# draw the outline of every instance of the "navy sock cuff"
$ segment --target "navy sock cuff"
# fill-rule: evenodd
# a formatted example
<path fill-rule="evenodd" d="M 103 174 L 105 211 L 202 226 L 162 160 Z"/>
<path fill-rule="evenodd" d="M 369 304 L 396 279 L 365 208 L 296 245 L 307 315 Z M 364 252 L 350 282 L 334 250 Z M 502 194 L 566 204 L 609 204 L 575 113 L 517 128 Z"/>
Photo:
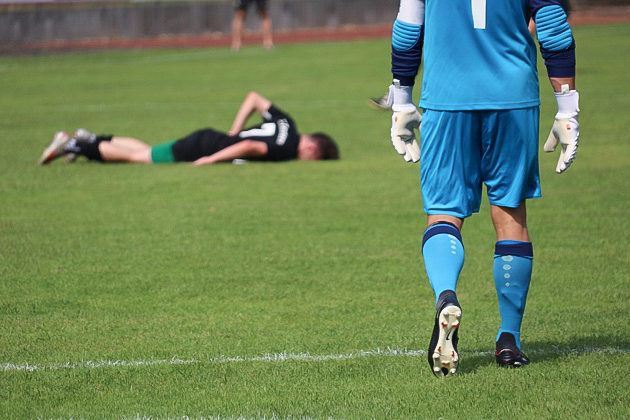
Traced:
<path fill-rule="evenodd" d="M 495 247 L 495 255 L 499 256 L 508 255 L 526 257 L 533 258 L 533 247 L 531 242 L 526 242 L 506 240 L 496 242 Z"/>
<path fill-rule="evenodd" d="M 425 243 L 432 237 L 439 234 L 449 234 L 457 238 L 459 242 L 463 244 L 462 237 L 460 231 L 453 224 L 446 222 L 438 222 L 428 228 L 425 232 L 423 236 L 422 247 L 424 247 Z"/>

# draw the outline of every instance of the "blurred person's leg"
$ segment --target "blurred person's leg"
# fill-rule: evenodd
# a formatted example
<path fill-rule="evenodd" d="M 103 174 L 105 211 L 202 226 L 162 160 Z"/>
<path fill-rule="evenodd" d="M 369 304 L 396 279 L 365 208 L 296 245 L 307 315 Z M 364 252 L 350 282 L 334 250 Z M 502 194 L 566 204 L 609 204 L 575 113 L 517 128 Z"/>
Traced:
<path fill-rule="evenodd" d="M 269 49 L 273 48 L 272 29 L 272 22 L 267 10 L 266 9 L 260 12 L 261 25 L 261 29 L 263 40 L 263 44 L 264 48 Z"/>
<path fill-rule="evenodd" d="M 231 47 L 233 51 L 238 51 L 242 45 L 242 33 L 243 23 L 245 15 L 245 8 L 237 8 L 235 11 L 232 24 L 232 40 Z"/>
<path fill-rule="evenodd" d="M 273 48 L 272 31 L 272 24 L 271 19 L 268 12 L 267 4 L 267 0 L 256 0 L 257 9 L 260 19 L 261 32 L 263 40 L 263 44 L 264 48 L 269 49 Z"/>

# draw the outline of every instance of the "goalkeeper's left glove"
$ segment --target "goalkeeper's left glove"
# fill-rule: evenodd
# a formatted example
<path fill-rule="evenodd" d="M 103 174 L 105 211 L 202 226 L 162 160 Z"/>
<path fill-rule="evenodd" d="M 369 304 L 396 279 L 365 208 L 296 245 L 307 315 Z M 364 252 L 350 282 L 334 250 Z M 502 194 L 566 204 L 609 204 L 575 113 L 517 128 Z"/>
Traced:
<path fill-rule="evenodd" d="M 561 93 L 555 93 L 558 106 L 558 111 L 555 117 L 555 120 L 548 138 L 543 147 L 544 152 L 550 152 L 554 151 L 559 143 L 561 144 L 561 150 L 559 159 L 555 171 L 562 174 L 571 164 L 577 155 L 579 132 L 579 93 L 575 90 L 569 90 L 567 85 L 563 85 Z"/>
<path fill-rule="evenodd" d="M 400 82 L 395 78 L 389 89 L 388 101 L 391 105 L 392 111 L 391 141 L 395 149 L 403 158 L 407 162 L 413 163 L 419 161 L 420 157 L 420 150 L 415 135 L 414 129 L 420 130 L 421 116 L 416 107 L 412 101 L 412 86 L 400 86 Z"/>

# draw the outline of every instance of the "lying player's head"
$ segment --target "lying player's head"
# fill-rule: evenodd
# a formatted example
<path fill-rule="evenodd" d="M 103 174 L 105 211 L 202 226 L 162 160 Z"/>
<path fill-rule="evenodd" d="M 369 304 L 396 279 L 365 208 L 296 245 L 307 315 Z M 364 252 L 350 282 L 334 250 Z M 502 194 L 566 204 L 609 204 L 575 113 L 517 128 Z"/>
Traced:
<path fill-rule="evenodd" d="M 336 144 L 331 137 L 324 133 L 319 132 L 308 135 L 302 135 L 298 147 L 298 159 L 303 160 L 334 160 L 339 159 L 339 152 Z"/>

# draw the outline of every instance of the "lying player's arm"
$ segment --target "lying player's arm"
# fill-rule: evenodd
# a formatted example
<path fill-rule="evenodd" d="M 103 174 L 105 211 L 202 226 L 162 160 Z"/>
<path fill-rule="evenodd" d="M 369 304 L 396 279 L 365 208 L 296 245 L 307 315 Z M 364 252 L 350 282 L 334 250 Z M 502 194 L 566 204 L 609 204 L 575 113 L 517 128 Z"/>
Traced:
<path fill-rule="evenodd" d="M 546 65 L 549 78 L 554 91 L 558 107 L 553 125 L 547 140 L 543 148 L 545 152 L 553 152 L 560 143 L 561 147 L 560 156 L 556 168 L 556 173 L 562 173 L 569 167 L 577 155 L 579 132 L 579 95 L 575 88 L 575 41 L 568 23 L 566 13 L 559 0 L 530 0 L 530 5 L 542 56 Z"/>
<path fill-rule="evenodd" d="M 211 155 L 200 158 L 193 162 L 192 164 L 197 166 L 199 165 L 210 164 L 220 162 L 229 161 L 240 158 L 253 158 L 265 156 L 268 152 L 268 147 L 266 143 L 260 141 L 250 140 L 244 140 L 225 148 Z"/>
<path fill-rule="evenodd" d="M 266 113 L 272 105 L 271 101 L 254 91 L 248 93 L 241 105 L 237 113 L 230 129 L 228 132 L 229 135 L 236 135 L 244 128 L 245 124 L 250 116 L 255 110 L 262 114 Z"/>

